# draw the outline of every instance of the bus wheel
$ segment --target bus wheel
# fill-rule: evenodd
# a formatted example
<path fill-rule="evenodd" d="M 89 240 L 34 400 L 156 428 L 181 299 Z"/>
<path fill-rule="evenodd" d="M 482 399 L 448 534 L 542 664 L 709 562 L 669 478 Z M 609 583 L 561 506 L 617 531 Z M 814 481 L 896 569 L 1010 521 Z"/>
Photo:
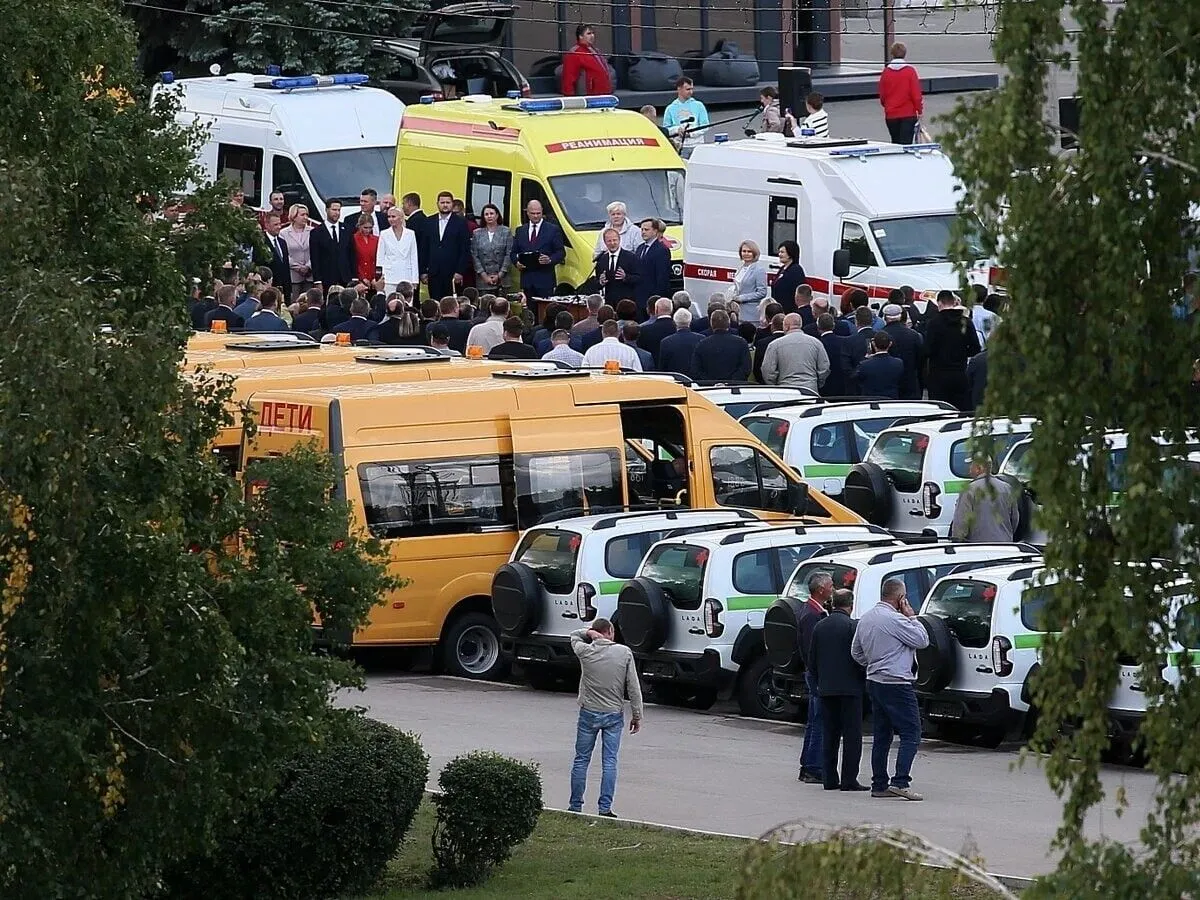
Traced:
<path fill-rule="evenodd" d="M 491 616 L 480 612 L 469 612 L 456 618 L 447 629 L 442 642 L 442 661 L 444 670 L 448 675 L 480 680 L 495 680 L 503 678 L 507 673 L 508 665 L 500 650 L 499 626 Z"/>

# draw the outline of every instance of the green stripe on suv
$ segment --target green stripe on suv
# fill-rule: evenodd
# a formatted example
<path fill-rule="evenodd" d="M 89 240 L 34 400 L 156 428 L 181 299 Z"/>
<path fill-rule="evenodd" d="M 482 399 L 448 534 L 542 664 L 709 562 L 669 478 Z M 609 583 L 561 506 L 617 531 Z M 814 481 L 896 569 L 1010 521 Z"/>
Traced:
<path fill-rule="evenodd" d="M 627 582 L 624 580 L 614 580 L 610 581 L 601 581 L 598 585 L 598 591 L 600 595 L 618 595 Z"/>
<path fill-rule="evenodd" d="M 1045 637 L 1045 633 L 1027 633 L 1025 634 L 1016 634 L 1013 638 L 1013 644 L 1015 649 L 1036 649 L 1041 647 Z"/>
<path fill-rule="evenodd" d="M 726 607 L 728 611 L 742 611 L 766 609 L 778 599 L 778 595 L 739 595 L 726 598 Z"/>
<path fill-rule="evenodd" d="M 809 478 L 820 477 L 845 477 L 850 471 L 852 464 L 847 463 L 845 464 L 822 464 L 804 465 L 803 470 L 804 476 Z"/>
<path fill-rule="evenodd" d="M 1177 668 L 1181 661 L 1186 657 L 1193 665 L 1200 661 L 1200 651 L 1191 650 L 1189 651 L 1176 651 L 1168 653 L 1168 664 Z"/>
<path fill-rule="evenodd" d="M 961 494 L 969 483 L 969 479 L 959 479 L 957 480 L 947 480 L 943 485 L 943 492 L 946 494 Z"/>

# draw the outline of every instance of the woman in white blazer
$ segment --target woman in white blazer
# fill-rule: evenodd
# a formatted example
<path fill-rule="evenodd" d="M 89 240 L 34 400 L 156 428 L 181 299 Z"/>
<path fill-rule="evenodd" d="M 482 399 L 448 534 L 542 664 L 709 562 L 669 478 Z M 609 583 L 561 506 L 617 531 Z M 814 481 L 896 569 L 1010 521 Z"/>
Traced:
<path fill-rule="evenodd" d="M 403 211 L 398 207 L 392 207 L 387 214 L 390 227 L 381 232 L 377 254 L 377 264 L 382 268 L 386 294 L 396 292 L 399 282 L 407 282 L 416 288 L 420 281 L 416 238 L 413 232 L 405 227 Z"/>

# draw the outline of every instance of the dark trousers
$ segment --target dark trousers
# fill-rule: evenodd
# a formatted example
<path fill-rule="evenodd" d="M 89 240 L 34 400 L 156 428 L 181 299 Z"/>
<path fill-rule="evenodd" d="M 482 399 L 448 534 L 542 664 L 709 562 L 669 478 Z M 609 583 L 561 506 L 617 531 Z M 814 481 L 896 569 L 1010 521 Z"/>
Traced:
<path fill-rule="evenodd" d="M 861 695 L 828 696 L 821 697 L 823 732 L 823 777 L 825 788 L 849 788 L 857 784 L 862 752 L 862 730 L 863 700 Z M 842 742 L 841 775 L 839 782 L 838 755 L 839 743 Z"/>
<path fill-rule="evenodd" d="M 914 144 L 917 127 L 919 122 L 919 117 L 906 117 L 894 119 L 885 119 L 892 144 L 909 145 Z"/>
<path fill-rule="evenodd" d="M 899 736 L 895 775 L 890 778 L 890 785 L 906 789 L 911 783 L 911 769 L 921 739 L 921 726 L 919 710 L 914 689 L 911 684 L 887 684 L 868 681 L 867 687 L 872 705 L 873 725 L 872 772 L 872 791 L 885 792 L 889 785 L 888 760 L 893 737 Z"/>
<path fill-rule="evenodd" d="M 970 408 L 969 388 L 965 372 L 930 369 L 928 374 L 927 385 L 929 400 L 949 402 L 960 410 L 965 410 Z"/>
<path fill-rule="evenodd" d="M 431 273 L 428 280 L 428 287 L 430 299 L 438 301 L 447 296 L 456 296 L 461 293 L 461 288 L 454 290 L 454 273 L 445 274 L 441 273 L 436 275 Z"/>

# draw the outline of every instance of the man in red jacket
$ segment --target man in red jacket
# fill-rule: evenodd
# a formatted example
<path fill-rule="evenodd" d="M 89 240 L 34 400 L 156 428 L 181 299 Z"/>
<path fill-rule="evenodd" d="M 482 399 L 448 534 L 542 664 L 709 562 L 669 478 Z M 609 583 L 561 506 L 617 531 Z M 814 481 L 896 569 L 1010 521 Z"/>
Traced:
<path fill-rule="evenodd" d="M 567 96 L 580 95 L 607 95 L 612 93 L 613 86 L 606 61 L 594 48 L 595 31 L 592 25 L 582 24 L 577 27 L 576 34 L 577 42 L 575 48 L 564 56 L 561 77 L 561 93 Z"/>
<path fill-rule="evenodd" d="M 903 43 L 897 42 L 891 46 L 891 61 L 884 69 L 879 82 L 879 95 L 891 141 L 896 144 L 911 145 L 915 140 L 915 135 L 923 109 L 923 98 L 917 71 L 906 60 L 907 49 Z"/>

